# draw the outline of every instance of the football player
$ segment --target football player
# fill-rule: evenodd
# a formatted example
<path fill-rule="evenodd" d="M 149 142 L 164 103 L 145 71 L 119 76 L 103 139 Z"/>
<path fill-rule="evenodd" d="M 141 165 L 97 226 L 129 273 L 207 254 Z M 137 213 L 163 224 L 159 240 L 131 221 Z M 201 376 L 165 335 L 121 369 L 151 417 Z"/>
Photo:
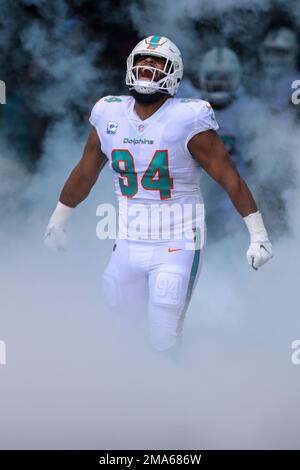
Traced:
<path fill-rule="evenodd" d="M 272 195 L 272 203 L 268 205 L 268 214 L 270 226 L 274 234 L 281 234 L 289 230 L 287 203 L 286 194 L 293 184 L 295 169 L 290 140 L 290 133 L 281 130 L 281 123 L 290 120 L 293 126 L 292 120 L 297 117 L 299 107 L 294 105 L 291 100 L 292 94 L 292 84 L 299 76 L 297 69 L 298 40 L 296 32 L 291 27 L 281 26 L 271 28 L 267 33 L 259 50 L 259 56 L 261 64 L 260 74 L 256 78 L 256 88 L 255 92 L 263 108 L 259 114 L 262 122 L 262 117 L 265 116 L 263 126 L 268 125 L 268 135 L 271 142 L 269 156 L 265 155 L 275 168 L 280 164 L 280 172 L 272 171 L 270 165 L 264 174 L 260 171 L 256 179 L 259 183 L 256 192 L 256 197 L 262 202 L 261 207 L 265 209 L 265 205 Z M 250 126 L 255 127 L 253 134 L 253 148 L 258 147 L 257 142 L 263 142 L 266 130 L 251 121 Z M 254 154 L 254 174 L 264 161 L 260 156 Z M 276 215 L 277 222 L 273 219 Z"/>
<path fill-rule="evenodd" d="M 292 90 L 291 88 L 293 81 L 297 79 L 299 75 L 296 68 L 296 62 L 298 50 L 297 34 L 291 28 L 285 27 L 273 28 L 267 33 L 259 52 L 259 56 L 262 67 L 261 73 L 262 75 L 258 81 L 257 93 L 261 100 L 269 106 L 270 110 L 276 113 L 285 109 L 289 106 L 291 107 L 291 98 Z"/>
<path fill-rule="evenodd" d="M 112 309 L 123 315 L 137 305 L 137 295 L 147 303 L 150 337 L 154 348 L 161 351 L 172 349 L 181 337 L 184 318 L 199 275 L 205 236 L 204 207 L 200 189 L 200 175 L 203 169 L 225 189 L 236 209 L 243 218 L 250 234 L 250 244 L 247 254 L 248 263 L 256 270 L 272 257 L 272 248 L 262 218 L 250 191 L 236 169 L 216 131 L 218 127 L 211 105 L 200 99 L 175 99 L 183 74 L 183 63 L 179 49 L 168 38 L 160 36 L 150 36 L 139 42 L 127 59 L 126 83 L 129 89 L 129 96 L 106 96 L 98 101 L 91 112 L 90 121 L 92 125 L 80 162 L 74 168 L 62 189 L 57 206 L 49 221 L 45 236 L 45 243 L 51 247 L 64 248 L 66 240 L 65 228 L 67 221 L 77 205 L 87 197 L 107 159 L 113 172 L 119 204 L 119 232 L 110 261 L 103 275 L 103 290 Z M 174 209 L 172 217 L 164 216 Z M 185 217 L 186 207 L 189 215 Z"/>
<path fill-rule="evenodd" d="M 219 127 L 218 133 L 222 141 L 232 160 L 237 166 L 239 173 L 245 178 L 247 174 L 247 163 L 245 153 L 242 151 L 243 145 L 247 139 L 247 129 L 243 115 L 247 112 L 248 116 L 251 113 L 252 101 L 247 95 L 241 84 L 242 67 L 239 59 L 236 53 L 228 47 L 217 47 L 208 51 L 202 58 L 199 69 L 199 82 L 201 86 L 201 97 L 205 100 L 209 101 L 215 111 L 215 114 Z M 239 224 L 237 214 L 228 198 L 224 198 L 221 188 L 218 188 L 210 178 L 205 178 L 203 188 L 207 196 L 207 214 L 210 227 L 215 227 L 215 238 L 224 237 L 224 229 L 220 235 L 219 231 L 220 224 L 227 231 L 232 231 L 233 227 Z"/>

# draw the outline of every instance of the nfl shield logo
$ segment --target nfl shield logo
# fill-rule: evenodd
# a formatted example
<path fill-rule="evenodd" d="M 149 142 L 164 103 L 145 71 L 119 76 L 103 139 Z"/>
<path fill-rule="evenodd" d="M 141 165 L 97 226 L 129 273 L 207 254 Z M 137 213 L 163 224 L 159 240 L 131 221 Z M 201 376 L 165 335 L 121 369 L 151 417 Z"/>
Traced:
<path fill-rule="evenodd" d="M 107 133 L 110 134 L 115 134 L 117 130 L 118 126 L 118 123 L 113 121 L 109 121 L 107 124 Z"/>
<path fill-rule="evenodd" d="M 141 124 L 141 125 L 138 126 L 138 130 L 141 132 L 143 132 L 145 128 L 145 126 Z"/>

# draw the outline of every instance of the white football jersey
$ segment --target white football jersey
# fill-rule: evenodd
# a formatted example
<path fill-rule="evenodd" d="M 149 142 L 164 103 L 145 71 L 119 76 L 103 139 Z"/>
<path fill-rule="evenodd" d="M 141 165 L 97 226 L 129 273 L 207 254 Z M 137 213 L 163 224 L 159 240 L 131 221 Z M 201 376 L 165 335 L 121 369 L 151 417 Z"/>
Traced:
<path fill-rule="evenodd" d="M 200 226 L 204 232 L 204 209 L 200 186 L 201 167 L 191 155 L 187 147 L 189 141 L 195 134 L 210 129 L 217 130 L 218 126 L 212 109 L 209 103 L 200 99 L 184 99 L 168 98 L 159 109 L 147 119 L 141 120 L 134 110 L 135 99 L 130 96 L 108 96 L 101 99 L 95 104 L 90 117 L 91 124 L 96 128 L 101 144 L 102 151 L 109 160 L 109 164 L 114 173 L 115 190 L 119 201 L 119 238 L 148 240 L 170 239 L 182 232 L 182 221 L 193 228 Z"/>

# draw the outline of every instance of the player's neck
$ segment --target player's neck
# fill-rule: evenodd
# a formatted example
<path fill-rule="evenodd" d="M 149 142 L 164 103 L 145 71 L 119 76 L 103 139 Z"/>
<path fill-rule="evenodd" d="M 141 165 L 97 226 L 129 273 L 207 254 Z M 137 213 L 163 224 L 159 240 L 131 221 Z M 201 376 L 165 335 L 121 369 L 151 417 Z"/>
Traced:
<path fill-rule="evenodd" d="M 164 97 L 160 100 L 152 104 L 144 104 L 140 103 L 135 100 L 135 102 L 134 109 L 136 113 L 141 120 L 144 120 L 148 118 L 158 110 L 164 103 L 169 97 L 167 96 L 165 97 Z"/>

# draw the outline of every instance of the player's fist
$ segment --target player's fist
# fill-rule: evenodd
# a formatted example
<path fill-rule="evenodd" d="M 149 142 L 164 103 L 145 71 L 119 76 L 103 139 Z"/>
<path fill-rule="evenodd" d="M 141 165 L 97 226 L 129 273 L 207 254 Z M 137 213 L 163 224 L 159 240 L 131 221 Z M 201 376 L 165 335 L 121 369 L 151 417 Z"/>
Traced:
<path fill-rule="evenodd" d="M 250 214 L 243 218 L 250 234 L 250 245 L 246 254 L 249 265 L 256 270 L 262 266 L 273 257 L 272 246 L 265 228 L 261 213 L 259 211 Z"/>
<path fill-rule="evenodd" d="M 67 238 L 65 230 L 66 223 L 70 216 L 74 208 L 67 206 L 59 201 L 51 217 L 46 230 L 44 237 L 44 242 L 47 247 L 53 250 L 60 251 L 65 251 L 67 247 Z"/>
<path fill-rule="evenodd" d="M 44 237 L 44 244 L 50 249 L 57 251 L 66 251 L 67 247 L 67 238 L 66 233 L 63 227 L 59 225 L 50 225 L 50 223 L 47 227 Z"/>
<path fill-rule="evenodd" d="M 272 245 L 269 241 L 265 241 L 263 242 L 251 242 L 248 250 L 246 255 L 249 265 L 256 270 L 262 266 L 273 257 L 272 249 Z"/>

